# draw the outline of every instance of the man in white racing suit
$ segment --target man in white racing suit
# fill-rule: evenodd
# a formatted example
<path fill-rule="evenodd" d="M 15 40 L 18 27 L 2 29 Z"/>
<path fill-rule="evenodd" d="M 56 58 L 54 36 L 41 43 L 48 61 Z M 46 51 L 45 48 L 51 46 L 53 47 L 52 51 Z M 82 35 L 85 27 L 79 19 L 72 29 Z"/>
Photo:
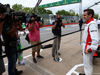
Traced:
<path fill-rule="evenodd" d="M 95 52 L 96 49 L 97 51 L 99 40 L 99 36 L 97 23 L 95 22 L 93 18 L 94 12 L 92 9 L 85 9 L 84 12 L 83 16 L 84 20 L 86 23 L 85 30 L 84 28 L 83 42 L 83 61 L 85 74 L 78 74 L 81 75 L 93 75 L 93 56 Z"/>

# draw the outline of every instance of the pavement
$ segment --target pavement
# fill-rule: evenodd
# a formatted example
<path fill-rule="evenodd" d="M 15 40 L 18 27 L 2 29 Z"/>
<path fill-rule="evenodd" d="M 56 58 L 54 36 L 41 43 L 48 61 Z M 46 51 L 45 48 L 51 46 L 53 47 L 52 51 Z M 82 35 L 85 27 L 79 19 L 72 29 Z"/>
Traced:
<path fill-rule="evenodd" d="M 18 63 L 16 63 L 17 65 L 17 69 L 19 70 L 23 70 L 23 73 L 20 75 L 78 75 L 80 73 L 84 73 L 83 67 L 82 52 L 82 45 L 78 44 L 80 43 L 80 32 L 78 32 L 76 33 L 62 37 L 61 40 L 61 44 L 59 52 L 61 53 L 60 59 L 61 57 L 62 61 L 58 62 L 55 62 L 52 57 L 51 50 L 52 52 L 52 48 L 42 49 L 41 51 L 41 55 L 44 56 L 44 59 L 40 59 L 36 58 L 37 62 L 36 65 L 32 60 L 31 52 L 32 50 L 31 48 L 23 52 L 24 59 L 25 63 L 25 65 L 18 65 Z M 100 58 L 95 58 L 94 61 L 94 70 L 93 75 L 100 75 Z M 6 72 L 2 75 L 8 75 L 7 70 L 8 67 L 7 62 L 7 58 L 4 58 L 5 65 L 6 69 Z M 52 41 L 47 42 L 42 45 L 52 44 L 53 43 L 53 39 Z"/>

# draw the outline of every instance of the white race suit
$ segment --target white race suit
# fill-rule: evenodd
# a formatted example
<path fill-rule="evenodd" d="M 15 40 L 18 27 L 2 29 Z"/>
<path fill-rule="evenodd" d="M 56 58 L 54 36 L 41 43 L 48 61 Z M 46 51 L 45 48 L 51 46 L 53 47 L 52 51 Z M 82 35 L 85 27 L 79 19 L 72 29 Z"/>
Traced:
<path fill-rule="evenodd" d="M 91 18 L 87 23 L 86 21 L 86 25 L 84 30 L 83 41 L 83 61 L 84 67 L 85 75 L 92 75 L 93 71 L 93 56 L 96 49 L 97 51 L 99 40 L 99 36 L 97 23 L 95 22 L 93 18 Z M 91 49 L 92 52 L 90 53 L 85 54 L 84 51 L 86 49 Z"/>

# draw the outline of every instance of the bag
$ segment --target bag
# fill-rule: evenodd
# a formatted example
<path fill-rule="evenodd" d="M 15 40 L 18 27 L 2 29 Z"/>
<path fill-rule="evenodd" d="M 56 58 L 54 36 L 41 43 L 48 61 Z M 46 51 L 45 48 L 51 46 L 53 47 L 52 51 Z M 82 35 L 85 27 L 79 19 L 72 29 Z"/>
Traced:
<path fill-rule="evenodd" d="M 53 44 L 50 44 L 46 45 L 42 45 L 42 47 L 41 48 L 43 49 L 50 48 L 54 45 Z"/>
<path fill-rule="evenodd" d="M 27 34 L 25 38 L 25 40 L 29 43 L 30 43 L 29 36 L 29 34 Z"/>

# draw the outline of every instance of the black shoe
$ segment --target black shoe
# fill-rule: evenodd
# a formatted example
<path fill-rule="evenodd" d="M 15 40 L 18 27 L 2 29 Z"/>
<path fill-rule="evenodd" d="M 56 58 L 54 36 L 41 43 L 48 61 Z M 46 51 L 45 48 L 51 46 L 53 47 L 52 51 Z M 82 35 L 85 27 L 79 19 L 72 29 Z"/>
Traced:
<path fill-rule="evenodd" d="M 15 75 L 20 75 L 24 72 L 22 70 L 18 70 L 20 71 L 17 71 Z"/>
<path fill-rule="evenodd" d="M 81 73 L 80 73 L 79 75 L 86 75 Z"/>
<path fill-rule="evenodd" d="M 56 62 L 60 62 L 58 61 L 61 59 L 57 58 L 52 59 Z"/>
<path fill-rule="evenodd" d="M 36 57 L 38 58 L 44 58 L 44 57 L 40 55 L 38 56 Z"/>
<path fill-rule="evenodd" d="M 58 52 L 58 55 L 60 55 L 62 54 Z"/>
<path fill-rule="evenodd" d="M 33 62 L 36 63 L 37 63 L 36 59 L 34 58 L 33 57 Z"/>
<path fill-rule="evenodd" d="M 55 55 L 56 54 L 52 53 L 52 57 L 55 57 Z"/>

